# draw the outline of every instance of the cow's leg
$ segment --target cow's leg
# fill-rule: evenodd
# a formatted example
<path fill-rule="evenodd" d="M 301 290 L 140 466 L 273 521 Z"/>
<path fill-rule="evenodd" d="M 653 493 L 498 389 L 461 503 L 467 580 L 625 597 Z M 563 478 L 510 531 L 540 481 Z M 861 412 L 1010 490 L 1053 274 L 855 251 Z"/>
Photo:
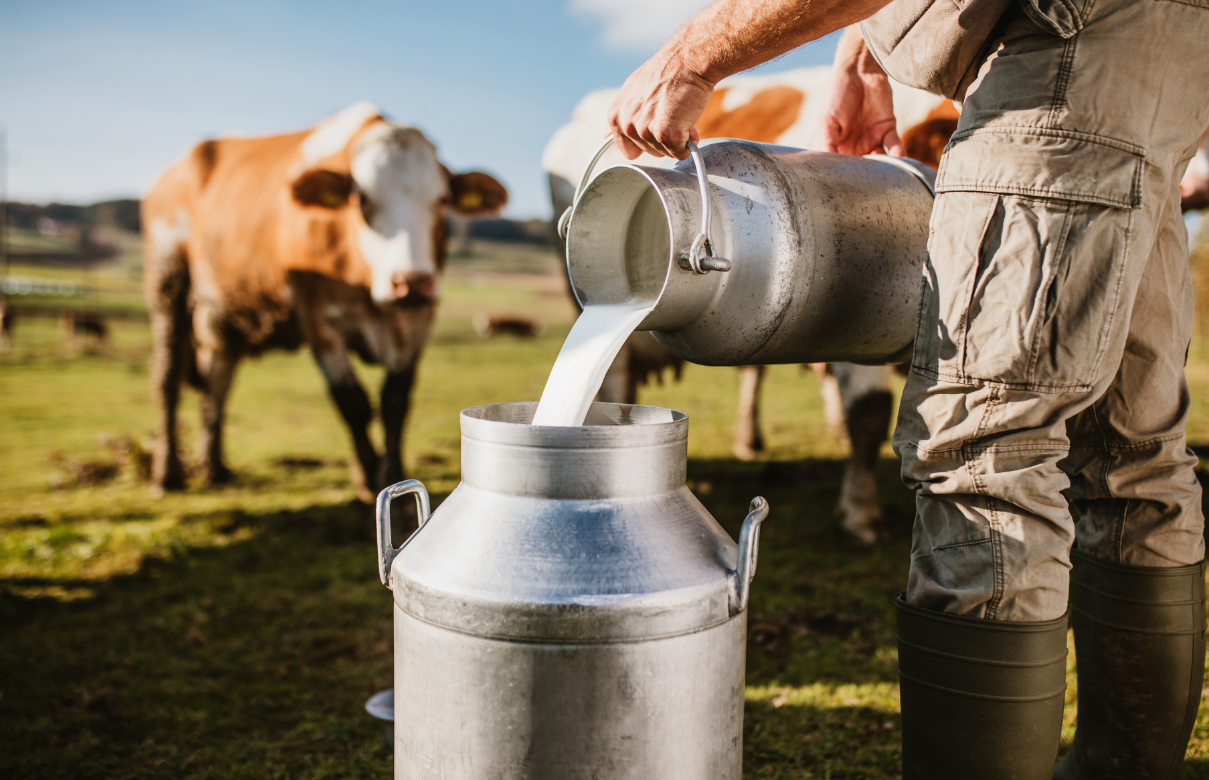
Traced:
<path fill-rule="evenodd" d="M 410 404 L 410 398 L 416 370 L 412 367 L 401 371 L 387 373 L 381 390 L 380 405 L 380 413 L 385 435 L 385 449 L 380 465 L 375 489 L 379 490 L 404 479 L 402 460 L 403 431 Z"/>
<path fill-rule="evenodd" d="M 598 397 L 601 402 L 625 404 L 633 404 L 637 402 L 637 380 L 632 376 L 631 357 L 632 349 L 631 336 L 622 346 L 606 373 L 599 392 Z"/>
<path fill-rule="evenodd" d="M 355 375 L 349 354 L 342 341 L 333 338 L 325 339 L 320 343 L 312 343 L 313 353 L 325 377 L 330 394 L 347 425 L 352 436 L 356 458 L 352 471 L 354 487 L 359 499 L 372 502 L 374 495 L 372 488 L 379 471 L 379 457 L 368 436 L 368 428 L 373 416 L 373 410 L 368 396 Z"/>
<path fill-rule="evenodd" d="M 847 437 L 844 407 L 837 379 L 832 364 L 828 363 L 815 363 L 810 365 L 818 380 L 824 407 L 824 416 L 828 434 L 838 437 Z"/>
<path fill-rule="evenodd" d="M 160 415 L 159 427 L 153 455 L 151 477 L 153 491 L 181 490 L 184 486 L 185 474 L 178 450 L 177 412 L 182 375 L 193 367 L 185 364 L 191 357 L 191 332 L 188 308 L 189 273 L 183 255 L 170 255 L 153 267 L 156 275 L 149 290 L 153 341 L 150 368 L 153 396 Z"/>
<path fill-rule="evenodd" d="M 845 414 L 851 451 L 844 477 L 837 512 L 843 516 L 842 527 L 845 532 L 868 544 L 874 544 L 886 540 L 887 536 L 879 505 L 876 477 L 876 470 L 881 447 L 887 437 L 892 409 L 892 396 L 890 390 L 891 368 L 882 366 L 860 366 L 838 362 L 833 367 Z"/>
<path fill-rule="evenodd" d="M 764 445 L 759 420 L 760 393 L 764 374 L 764 366 L 743 366 L 739 368 L 740 386 L 739 401 L 733 440 L 733 452 L 740 460 L 751 460 L 764 449 Z"/>
<path fill-rule="evenodd" d="M 202 471 L 206 483 L 213 486 L 230 482 L 233 476 L 232 472 L 226 467 L 223 456 L 223 428 L 225 405 L 238 361 L 238 355 L 228 350 L 203 346 L 198 352 L 197 361 L 203 389 L 200 403 L 202 420 L 201 438 L 199 452 Z"/>

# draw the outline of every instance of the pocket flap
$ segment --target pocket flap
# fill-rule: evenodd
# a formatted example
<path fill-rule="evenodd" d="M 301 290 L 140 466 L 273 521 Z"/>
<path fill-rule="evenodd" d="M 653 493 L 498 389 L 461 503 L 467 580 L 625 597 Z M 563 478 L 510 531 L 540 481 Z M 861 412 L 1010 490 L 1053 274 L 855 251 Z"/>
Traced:
<path fill-rule="evenodd" d="M 1028 127 L 995 127 L 964 131 L 953 136 L 942 158 L 936 184 L 937 192 L 969 191 L 1051 198 L 1125 208 L 1140 208 L 1145 151 L 1140 147 L 1117 140 L 1080 132 Z"/>

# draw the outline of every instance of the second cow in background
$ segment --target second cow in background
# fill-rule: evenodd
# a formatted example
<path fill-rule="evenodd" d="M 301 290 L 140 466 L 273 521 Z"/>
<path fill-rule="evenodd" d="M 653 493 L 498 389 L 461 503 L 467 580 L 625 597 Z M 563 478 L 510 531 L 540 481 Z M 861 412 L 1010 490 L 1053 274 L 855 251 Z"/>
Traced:
<path fill-rule="evenodd" d="M 417 129 L 387 121 L 376 107 L 362 102 L 332 116 L 311 130 L 261 138 L 226 138 L 202 143 L 160 177 L 143 201 L 147 293 L 153 329 L 152 383 L 162 416 L 153 465 L 153 482 L 160 490 L 180 489 L 186 476 L 178 453 L 176 413 L 182 379 L 202 392 L 201 467 L 208 483 L 222 483 L 231 477 L 223 458 L 222 433 L 224 405 L 239 360 L 273 349 L 309 345 L 325 377 L 331 395 L 350 430 L 356 454 L 353 480 L 362 499 L 402 478 L 402 433 L 417 363 L 430 332 L 445 254 L 447 210 L 474 216 L 492 213 L 506 205 L 507 192 L 499 182 L 483 173 L 452 174 L 440 163 L 435 146 Z M 351 354 L 387 369 L 380 400 L 386 452 L 378 454 L 367 435 L 374 408 L 352 369 Z"/>
<path fill-rule="evenodd" d="M 892 410 L 891 367 L 836 364 L 818 368 L 829 427 L 846 430 L 852 449 L 838 505 L 843 530 L 868 544 L 885 539 L 874 470 L 889 428 Z M 818 148 L 818 121 L 828 96 L 831 67 L 817 67 L 764 76 L 737 76 L 723 82 L 714 92 L 697 127 L 702 138 L 726 137 L 804 148 Z M 559 129 L 545 147 L 542 166 L 548 173 L 555 220 L 572 204 L 575 187 L 607 131 L 606 112 L 618 89 L 602 89 L 588 94 L 575 109 L 571 122 Z M 957 125 L 958 112 L 951 102 L 921 91 L 895 84 L 894 101 L 906 155 L 936 168 L 942 151 Z M 670 366 L 679 375 L 681 362 L 646 333 L 635 333 L 622 349 L 602 384 L 601 400 L 635 404 L 638 386 Z M 735 455 L 748 460 L 764 447 L 759 421 L 759 404 L 763 367 L 747 366 L 740 369 L 740 398 L 734 438 Z M 595 172 L 626 161 L 614 148 L 603 157 Z M 635 164 L 659 166 L 674 165 L 677 161 L 643 156 Z"/>

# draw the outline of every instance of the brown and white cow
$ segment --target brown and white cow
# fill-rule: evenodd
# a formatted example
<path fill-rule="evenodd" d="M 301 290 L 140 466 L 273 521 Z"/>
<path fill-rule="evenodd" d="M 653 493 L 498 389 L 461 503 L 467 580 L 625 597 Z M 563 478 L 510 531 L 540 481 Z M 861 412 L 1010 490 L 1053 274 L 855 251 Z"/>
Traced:
<path fill-rule="evenodd" d="M 837 509 L 845 531 L 870 544 L 885 538 L 874 473 L 881 445 L 886 439 L 892 409 L 890 367 L 836 364 L 818 368 L 829 428 L 845 431 L 851 443 L 851 453 Z M 817 67 L 767 75 L 736 76 L 719 84 L 696 126 L 703 138 L 726 137 L 805 148 L 818 148 L 819 117 L 828 97 L 831 68 Z M 548 174 L 555 219 L 572 203 L 576 183 L 607 131 L 605 112 L 618 90 L 604 89 L 589 93 L 574 110 L 572 121 L 558 130 L 545 147 L 542 166 Z M 906 154 L 935 168 L 955 127 L 959 113 L 952 103 L 921 91 L 895 84 L 893 99 Z M 681 362 L 657 344 L 649 334 L 636 334 L 623 348 L 606 377 L 600 396 L 607 401 L 635 403 L 637 387 L 669 366 L 679 375 Z M 748 460 L 764 447 L 759 422 L 759 403 L 763 369 L 754 365 L 740 368 L 740 397 L 734 437 L 735 455 Z M 601 159 L 596 171 L 627 161 L 613 148 Z M 645 165 L 672 165 L 677 161 L 645 156 L 634 162 Z"/>
<path fill-rule="evenodd" d="M 178 451 L 176 412 L 182 379 L 202 393 L 201 467 L 207 483 L 222 483 L 232 476 L 223 461 L 222 430 L 224 405 L 238 361 L 271 349 L 309 345 L 341 414 L 351 431 L 356 457 L 353 479 L 361 496 L 402 478 L 402 433 L 418 359 L 430 333 L 445 250 L 445 219 L 448 211 L 474 215 L 496 212 L 508 199 L 502 184 L 484 173 L 451 174 L 439 161 L 436 148 L 419 129 L 387 121 L 375 106 L 359 102 L 306 131 L 258 138 L 227 138 L 203 142 L 159 178 L 143 201 L 147 293 L 153 328 L 152 384 L 162 417 L 153 466 L 153 482 L 159 489 L 179 489 L 185 477 Z M 379 456 L 367 434 L 373 406 L 352 370 L 351 355 L 387 369 L 379 401 L 386 451 Z"/>
<path fill-rule="evenodd" d="M 1196 210 L 1209 208 L 1209 132 L 1207 132 L 1197 153 L 1191 161 L 1180 183 L 1180 188 L 1183 211 Z"/>

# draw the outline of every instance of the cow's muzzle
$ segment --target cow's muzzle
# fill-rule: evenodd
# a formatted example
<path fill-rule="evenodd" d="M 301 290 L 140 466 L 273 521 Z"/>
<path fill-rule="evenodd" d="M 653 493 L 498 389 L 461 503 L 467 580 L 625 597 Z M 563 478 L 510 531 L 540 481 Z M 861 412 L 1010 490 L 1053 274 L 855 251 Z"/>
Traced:
<path fill-rule="evenodd" d="M 436 286 L 436 279 L 433 274 L 421 272 L 413 272 L 405 273 L 399 272 L 392 275 L 391 280 L 391 290 L 395 303 L 410 304 L 429 304 L 435 302 Z"/>

